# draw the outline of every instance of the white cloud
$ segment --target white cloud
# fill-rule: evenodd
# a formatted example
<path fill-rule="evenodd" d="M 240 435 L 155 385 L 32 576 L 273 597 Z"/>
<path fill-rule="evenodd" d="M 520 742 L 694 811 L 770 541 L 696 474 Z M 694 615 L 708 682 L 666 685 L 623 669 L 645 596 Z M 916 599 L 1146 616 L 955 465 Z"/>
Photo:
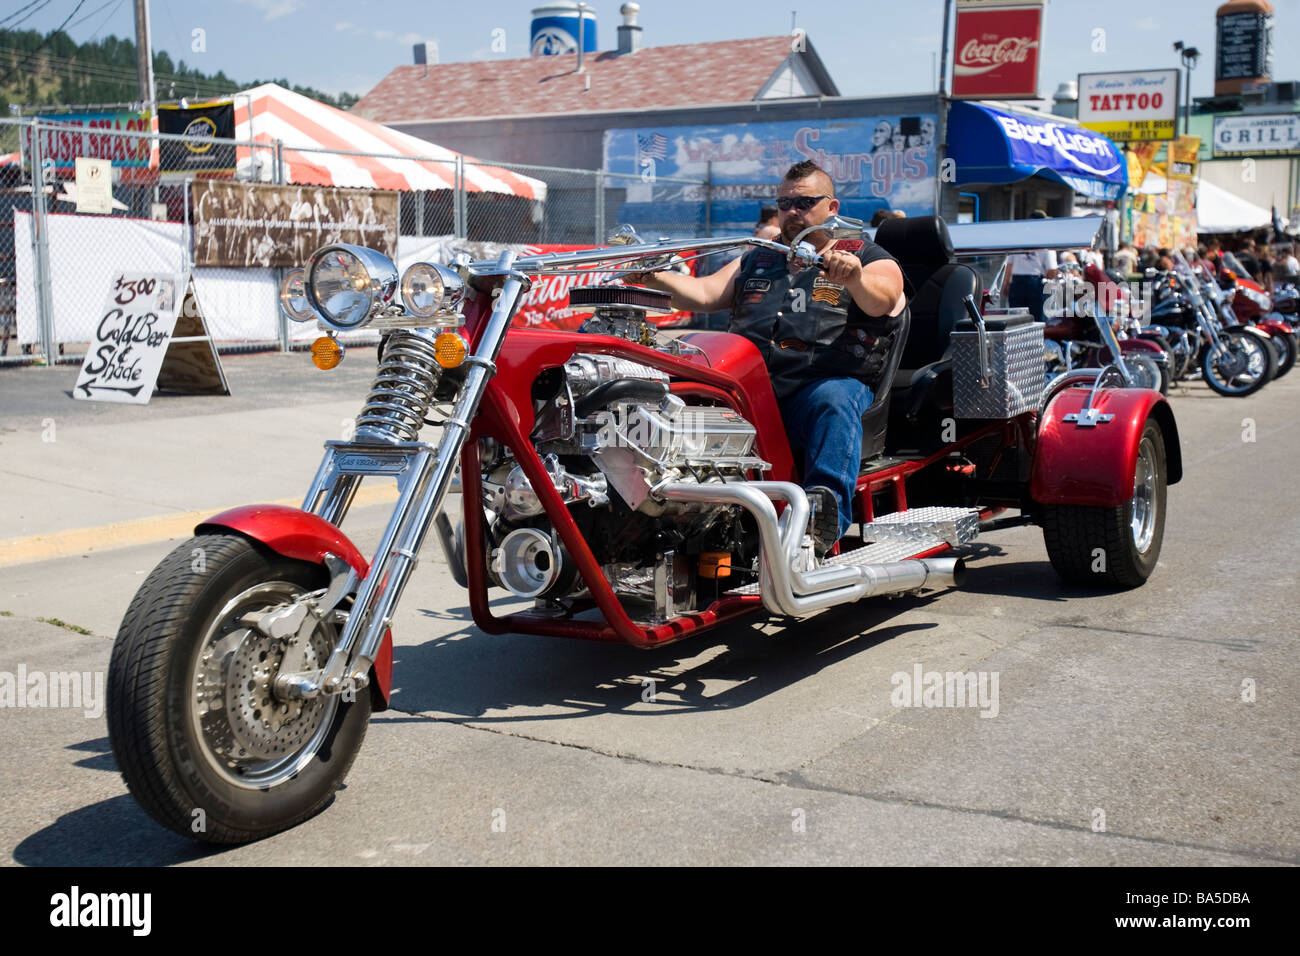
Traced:
<path fill-rule="evenodd" d="M 261 12 L 265 20 L 272 21 L 295 13 L 302 9 L 306 6 L 305 0 L 237 0 L 237 2 L 250 6 Z"/>
<path fill-rule="evenodd" d="M 393 38 L 394 35 L 392 31 L 384 29 L 379 30 L 375 30 L 373 35 L 376 39 L 385 40 Z"/>
<path fill-rule="evenodd" d="M 397 37 L 397 42 L 404 45 L 412 45 L 423 41 L 423 37 L 419 34 L 411 32 L 407 32 Z"/>
<path fill-rule="evenodd" d="M 1148 31 L 1152 31 L 1160 29 L 1160 25 L 1154 17 L 1147 16 L 1140 19 L 1135 22 L 1135 26 L 1142 30 Z"/>
<path fill-rule="evenodd" d="M 334 24 L 334 30 L 337 32 L 353 32 L 357 29 L 354 24 L 348 21 L 339 21 Z"/>

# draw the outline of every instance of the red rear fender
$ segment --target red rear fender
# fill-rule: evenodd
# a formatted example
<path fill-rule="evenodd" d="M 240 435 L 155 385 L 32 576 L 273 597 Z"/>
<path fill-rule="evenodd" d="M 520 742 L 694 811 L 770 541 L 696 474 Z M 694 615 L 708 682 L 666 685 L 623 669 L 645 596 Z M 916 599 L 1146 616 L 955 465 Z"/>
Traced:
<path fill-rule="evenodd" d="M 1116 507 L 1132 498 L 1138 448 L 1146 421 L 1153 418 L 1161 428 L 1165 446 L 1167 483 L 1173 484 L 1182 478 L 1181 450 L 1172 408 L 1157 391 L 1146 389 L 1105 389 L 1097 391 L 1094 408 L 1115 418 L 1088 428 L 1063 420 L 1066 415 L 1081 411 L 1091 390 L 1084 388 L 1066 388 L 1054 397 L 1042 415 L 1035 452 L 1030 487 L 1031 498 L 1038 503 Z"/>
<path fill-rule="evenodd" d="M 293 559 L 322 564 L 328 552 L 346 561 L 363 579 L 368 572 L 368 561 L 340 529 L 316 515 L 293 507 L 264 504 L 238 507 L 211 517 L 195 528 L 195 534 L 208 534 L 231 530 L 261 543 L 276 553 Z M 391 631 L 387 631 L 372 668 L 372 707 L 376 710 L 386 710 L 391 689 L 393 654 Z"/>

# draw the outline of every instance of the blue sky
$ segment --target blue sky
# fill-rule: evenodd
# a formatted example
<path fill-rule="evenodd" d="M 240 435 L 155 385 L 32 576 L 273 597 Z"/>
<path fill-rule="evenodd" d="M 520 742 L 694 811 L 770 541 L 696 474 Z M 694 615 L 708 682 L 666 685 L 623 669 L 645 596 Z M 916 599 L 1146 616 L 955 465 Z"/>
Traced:
<path fill-rule="evenodd" d="M 442 2 L 403 0 L 382 3 L 332 0 L 151 0 L 153 46 L 213 74 L 219 69 L 239 80 L 275 76 L 333 92 L 366 93 L 393 67 L 411 62 L 411 44 L 423 40 L 437 40 L 442 62 L 527 55 L 530 11 L 538 2 Z M 640 20 L 646 45 L 663 45 L 789 33 L 792 9 L 844 95 L 911 93 L 934 89 L 932 65 L 939 51 L 943 0 L 823 0 L 815 4 L 789 0 L 745 0 L 743 5 L 695 0 L 642 0 Z M 1046 13 L 1038 90 L 1049 97 L 1061 82 L 1087 72 L 1178 66 L 1173 40 L 1197 47 L 1205 54 L 1193 74 L 1192 95 L 1209 95 L 1213 84 L 1214 12 L 1222 0 L 1050 0 Z M 79 41 L 110 34 L 133 36 L 132 0 L 85 0 L 68 32 Z M 1293 51 L 1300 48 L 1300 0 L 1275 0 L 1275 80 L 1300 79 Z M 79 0 L 47 0 L 19 28 L 51 30 L 71 15 Z M 602 50 L 615 47 L 621 0 L 590 0 L 598 16 L 598 42 Z M 0 0 L 0 18 L 24 7 L 29 0 Z M 493 30 L 505 30 L 506 53 L 492 53 Z M 206 51 L 192 50 L 195 29 L 205 30 Z M 1104 52 L 1093 51 L 1098 29 L 1103 30 Z"/>

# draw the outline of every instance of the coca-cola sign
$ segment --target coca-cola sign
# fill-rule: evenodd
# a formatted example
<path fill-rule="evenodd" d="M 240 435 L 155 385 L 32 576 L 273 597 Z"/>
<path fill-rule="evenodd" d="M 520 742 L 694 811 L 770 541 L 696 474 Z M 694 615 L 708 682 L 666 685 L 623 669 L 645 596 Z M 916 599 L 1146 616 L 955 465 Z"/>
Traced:
<path fill-rule="evenodd" d="M 953 96 L 959 98 L 1035 98 L 1037 94 L 1037 79 L 1041 32 L 1041 6 L 1019 8 L 958 9 L 953 74 Z"/>

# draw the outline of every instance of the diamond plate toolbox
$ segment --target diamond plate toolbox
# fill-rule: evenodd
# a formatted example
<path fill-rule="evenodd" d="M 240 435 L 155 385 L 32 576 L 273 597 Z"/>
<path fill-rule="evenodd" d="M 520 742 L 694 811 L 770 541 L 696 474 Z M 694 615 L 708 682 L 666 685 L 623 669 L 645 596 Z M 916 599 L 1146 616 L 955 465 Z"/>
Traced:
<path fill-rule="evenodd" d="M 992 419 L 1011 417 L 1036 408 L 1045 385 L 1044 323 L 1026 323 L 1001 331 L 989 331 L 986 336 L 989 347 L 989 384 L 982 388 L 979 383 L 978 331 L 953 332 L 951 336 L 953 369 L 954 415 L 959 418 Z"/>

